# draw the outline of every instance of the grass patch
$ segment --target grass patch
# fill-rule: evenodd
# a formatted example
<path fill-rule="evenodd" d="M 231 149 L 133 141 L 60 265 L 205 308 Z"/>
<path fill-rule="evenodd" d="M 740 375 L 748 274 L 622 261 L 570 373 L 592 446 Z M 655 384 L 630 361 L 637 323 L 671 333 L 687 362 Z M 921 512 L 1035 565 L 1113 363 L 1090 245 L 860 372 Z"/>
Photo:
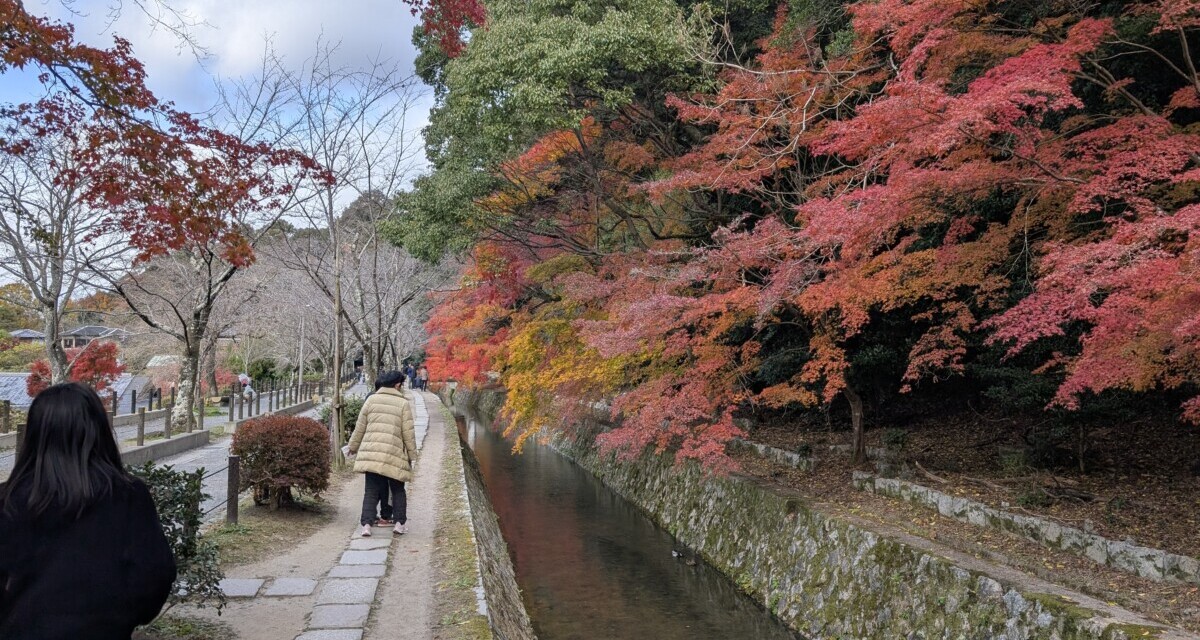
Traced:
<path fill-rule="evenodd" d="M 134 632 L 131 640 L 227 640 L 237 637 L 232 628 L 226 623 L 179 615 L 167 614 L 161 616 L 149 625 Z"/>
<path fill-rule="evenodd" d="M 239 509 L 239 523 L 230 525 L 222 524 L 208 531 L 205 535 L 218 545 L 220 566 L 225 569 L 255 562 L 281 550 L 290 548 L 332 521 L 336 510 L 321 499 L 302 497 L 293 504 L 274 511 L 264 506 L 255 506 L 249 501 L 243 502 Z"/>
<path fill-rule="evenodd" d="M 147 443 L 164 439 L 165 434 L 161 431 L 157 431 L 144 434 L 144 442 Z M 136 445 L 137 441 L 137 437 L 125 439 L 124 443 L 130 445 Z"/>
<path fill-rule="evenodd" d="M 477 582 L 477 551 L 469 522 L 466 497 L 463 488 L 463 470 L 457 431 L 451 426 L 455 422 L 444 405 L 441 409 L 445 425 L 446 451 L 439 481 L 439 495 L 442 500 L 439 511 L 435 536 L 439 543 L 434 552 L 434 564 L 438 581 L 435 592 L 435 610 L 439 620 L 440 638 L 451 640 L 489 640 L 493 637 L 486 616 L 480 615 L 477 610 L 475 586 Z"/>

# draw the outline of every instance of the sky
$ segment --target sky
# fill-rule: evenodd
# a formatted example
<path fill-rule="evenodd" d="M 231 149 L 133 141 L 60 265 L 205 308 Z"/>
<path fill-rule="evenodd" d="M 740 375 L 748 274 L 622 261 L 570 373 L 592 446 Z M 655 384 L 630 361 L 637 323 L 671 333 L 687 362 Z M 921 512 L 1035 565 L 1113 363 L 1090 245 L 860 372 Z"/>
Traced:
<path fill-rule="evenodd" d="M 268 40 L 289 66 L 298 68 L 315 53 L 318 40 L 338 45 L 337 61 L 348 66 L 365 68 L 372 58 L 389 59 L 411 72 L 416 51 L 411 42 L 412 29 L 419 21 L 400 0 L 26 0 L 27 11 L 75 25 L 77 39 L 95 46 L 110 47 L 116 34 L 131 42 L 135 55 L 146 66 L 149 87 L 161 99 L 173 101 L 184 110 L 202 114 L 216 103 L 217 84 L 256 72 Z M 155 14 L 163 1 L 186 15 L 195 26 L 191 31 L 195 41 L 207 51 L 201 59 L 174 34 L 155 23 L 146 13 Z M 42 93 L 33 73 L 9 72 L 0 77 L 0 102 L 20 102 L 38 97 Z M 414 131 L 426 125 L 433 96 L 427 94 L 409 120 Z"/>

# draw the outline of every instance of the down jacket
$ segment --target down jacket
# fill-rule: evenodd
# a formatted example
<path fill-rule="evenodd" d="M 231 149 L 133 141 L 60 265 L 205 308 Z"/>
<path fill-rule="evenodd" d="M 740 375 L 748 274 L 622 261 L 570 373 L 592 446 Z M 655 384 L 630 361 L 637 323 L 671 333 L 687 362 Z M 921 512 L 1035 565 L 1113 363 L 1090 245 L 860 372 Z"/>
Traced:
<path fill-rule="evenodd" d="M 353 471 L 361 473 L 372 472 L 403 482 L 410 482 L 413 476 L 412 463 L 416 458 L 416 447 L 414 429 L 414 414 L 409 400 L 397 389 L 384 387 L 367 398 L 359 414 L 349 445 L 350 452 L 357 454 Z"/>

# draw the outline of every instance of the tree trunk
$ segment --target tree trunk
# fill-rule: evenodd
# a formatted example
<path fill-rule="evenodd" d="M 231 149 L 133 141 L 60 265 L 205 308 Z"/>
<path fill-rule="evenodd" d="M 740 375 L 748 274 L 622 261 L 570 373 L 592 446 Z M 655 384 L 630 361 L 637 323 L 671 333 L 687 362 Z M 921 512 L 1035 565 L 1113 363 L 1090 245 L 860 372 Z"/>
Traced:
<path fill-rule="evenodd" d="M 200 368 L 200 351 L 199 338 L 193 335 L 189 341 L 184 344 L 183 359 L 180 369 L 176 399 L 177 405 L 171 414 L 172 420 L 172 431 L 176 433 L 189 431 L 195 427 L 195 414 Z"/>
<path fill-rule="evenodd" d="M 51 374 L 51 384 L 57 384 L 69 381 L 69 375 L 70 367 L 66 353 L 61 343 L 61 330 L 60 319 L 56 309 L 50 308 L 42 308 L 43 320 L 43 331 L 45 335 L 45 349 Z"/>
<path fill-rule="evenodd" d="M 208 348 L 202 360 L 203 364 L 203 373 L 205 381 L 208 387 L 208 396 L 217 396 L 221 394 L 216 377 L 216 365 L 218 345 L 217 340 L 213 340 L 212 344 Z"/>
<path fill-rule="evenodd" d="M 375 355 L 371 346 L 365 341 L 360 344 L 363 355 L 363 370 L 365 374 L 365 379 L 369 381 L 374 381 L 378 376 L 380 372 L 377 362 L 379 362 Z"/>
<path fill-rule="evenodd" d="M 861 397 L 848 383 L 843 391 L 850 405 L 853 432 L 852 451 L 853 463 L 857 465 L 866 462 L 866 451 L 863 418 L 863 406 Z"/>

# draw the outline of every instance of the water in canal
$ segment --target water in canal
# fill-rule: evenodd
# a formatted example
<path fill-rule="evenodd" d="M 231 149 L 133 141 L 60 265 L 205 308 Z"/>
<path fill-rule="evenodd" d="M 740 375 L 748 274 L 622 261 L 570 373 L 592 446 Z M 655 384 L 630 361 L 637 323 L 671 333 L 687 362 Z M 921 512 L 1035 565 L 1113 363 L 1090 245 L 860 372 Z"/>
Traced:
<path fill-rule="evenodd" d="M 542 640 L 682 640 L 711 639 L 766 640 L 799 638 L 738 590 L 718 572 L 703 563 L 672 555 L 677 548 L 672 537 L 590 474 L 551 449 L 529 442 L 521 455 L 512 455 L 510 443 L 468 416 L 465 426 L 467 439 L 475 453 L 514 562 L 517 579 L 537 635 Z"/>

